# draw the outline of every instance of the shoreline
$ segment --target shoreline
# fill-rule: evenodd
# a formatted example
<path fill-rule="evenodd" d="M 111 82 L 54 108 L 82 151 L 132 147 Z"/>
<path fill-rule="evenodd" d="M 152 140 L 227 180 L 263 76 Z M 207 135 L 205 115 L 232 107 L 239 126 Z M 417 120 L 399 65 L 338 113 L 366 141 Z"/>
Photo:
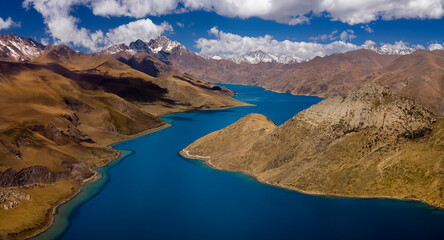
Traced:
<path fill-rule="evenodd" d="M 30 239 L 38 236 L 44 233 L 53 226 L 54 222 L 55 216 L 58 212 L 59 207 L 73 199 L 81 193 L 82 189 L 85 185 L 93 183 L 101 179 L 103 175 L 99 171 L 93 170 L 94 174 L 90 178 L 83 180 L 77 190 L 70 196 L 62 200 L 51 207 L 51 212 L 48 223 L 42 228 L 34 232 L 27 234 L 23 235 L 23 239 Z M 107 145 L 114 149 L 114 145 L 121 143 L 156 132 L 167 128 L 173 125 L 166 123 L 164 125 L 151 129 L 149 129 L 133 135 L 120 141 L 115 142 Z M 97 169 L 106 166 L 113 162 L 122 157 L 122 150 L 118 150 L 118 155 L 114 158 L 108 162 L 93 169 Z"/>
<path fill-rule="evenodd" d="M 390 200 L 409 201 L 422 204 L 434 210 L 444 211 L 444 206 L 438 206 L 428 202 L 424 200 L 412 198 L 405 198 L 393 196 L 377 196 L 359 195 L 355 195 L 327 194 L 319 192 L 311 191 L 307 191 L 284 185 L 280 184 L 274 184 L 267 181 L 251 173 L 243 171 L 236 171 L 220 168 L 211 163 L 211 156 L 202 156 L 189 154 L 187 149 L 182 149 L 179 153 L 179 155 L 187 159 L 198 160 L 203 162 L 206 166 L 216 170 L 234 173 L 239 173 L 249 177 L 256 181 L 256 182 L 283 189 L 285 190 L 297 192 L 302 194 L 321 197 L 334 198 L 343 198 L 366 199 L 381 199 Z"/>
<path fill-rule="evenodd" d="M 64 199 L 55 204 L 51 208 L 51 213 L 48 221 L 45 226 L 34 231 L 30 230 L 29 234 L 25 232 L 21 232 L 18 234 L 24 234 L 19 238 L 28 239 L 34 238 L 48 231 L 54 224 L 55 215 L 57 215 L 59 207 L 77 197 L 82 191 L 82 189 L 85 185 L 93 183 L 101 179 L 103 175 L 95 170 L 94 170 L 94 175 L 87 179 L 83 180 L 77 190 L 70 196 Z M 114 146 L 118 144 L 138 138 L 158 131 L 168 128 L 172 126 L 171 124 L 164 122 L 166 123 L 161 126 L 146 130 L 136 134 L 125 137 L 121 140 L 112 143 L 105 146 L 115 149 Z M 218 108 L 212 109 L 183 111 L 173 112 L 166 114 L 159 115 L 158 117 L 166 116 L 168 115 L 182 113 L 200 111 L 221 110 L 239 107 L 255 106 L 249 103 L 245 103 L 237 106 L 225 107 Z M 106 166 L 110 164 L 116 160 L 122 157 L 122 150 L 117 150 L 118 154 L 115 158 L 105 163 L 94 168 L 95 169 L 101 168 Z"/>
<path fill-rule="evenodd" d="M 102 178 L 102 174 L 94 170 L 94 175 L 89 178 L 82 181 L 83 184 L 77 189 L 77 191 L 67 198 L 63 199 L 52 207 L 52 211 L 50 215 L 50 219 L 48 223 L 42 228 L 37 231 L 32 233 L 28 235 L 23 236 L 25 240 L 26 239 L 29 239 L 37 236 L 45 232 L 54 224 L 54 220 L 55 216 L 58 212 L 59 207 L 69 201 L 76 197 L 80 192 L 81 194 L 82 187 L 87 184 L 96 182 L 97 181 Z M 119 158 L 121 154 L 119 150 L 119 156 L 112 160 L 113 161 Z"/>

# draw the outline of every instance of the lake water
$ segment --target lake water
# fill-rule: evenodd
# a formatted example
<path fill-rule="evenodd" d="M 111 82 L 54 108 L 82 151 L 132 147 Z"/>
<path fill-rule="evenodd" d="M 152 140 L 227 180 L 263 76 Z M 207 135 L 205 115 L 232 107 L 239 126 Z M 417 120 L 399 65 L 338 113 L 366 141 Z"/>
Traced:
<path fill-rule="evenodd" d="M 172 127 L 116 145 L 116 149 L 129 150 L 133 153 L 99 170 L 105 174 L 104 178 L 96 183 L 85 186 L 84 191 L 74 199 L 61 207 L 53 228 L 37 239 L 150 239 L 157 240 L 180 239 L 204 240 L 219 239 L 421 239 L 444 239 L 444 211 L 434 209 L 419 202 L 377 199 L 332 198 L 307 195 L 259 183 L 244 175 L 211 169 L 199 161 L 185 159 L 178 155 L 179 151 L 198 138 L 216 130 L 223 128 L 250 113 L 263 113 L 277 124 L 281 124 L 298 112 L 322 100 L 315 97 L 297 96 L 266 91 L 261 88 L 233 85 L 225 85 L 239 94 L 236 98 L 257 105 L 253 107 L 242 107 L 224 110 L 218 110 L 176 114 L 163 117 L 165 121 L 172 123 Z"/>

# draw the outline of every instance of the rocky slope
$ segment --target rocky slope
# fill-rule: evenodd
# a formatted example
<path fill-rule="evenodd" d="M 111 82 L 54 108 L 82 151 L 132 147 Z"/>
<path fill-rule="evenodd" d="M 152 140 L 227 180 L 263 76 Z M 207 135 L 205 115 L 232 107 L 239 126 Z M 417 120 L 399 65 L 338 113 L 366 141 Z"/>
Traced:
<path fill-rule="evenodd" d="M 263 51 L 259 50 L 258 51 L 250 52 L 239 57 L 235 59 L 233 59 L 234 62 L 239 64 L 243 63 L 252 64 L 257 64 L 263 62 L 279 63 L 286 64 L 294 64 L 299 63 L 303 61 L 302 59 L 296 57 L 282 56 L 278 56 L 264 53 Z"/>
<path fill-rule="evenodd" d="M 38 43 L 31 39 L 18 36 L 12 33 L 6 35 L 4 34 L 0 34 L 0 61 L 28 61 L 33 59 L 39 56 L 43 53 L 44 47 L 42 44 Z"/>
<path fill-rule="evenodd" d="M 256 177 L 263 182 L 313 194 L 365 197 L 382 197 L 420 200 L 439 207 L 444 207 L 444 118 L 435 118 L 434 114 L 414 101 L 397 95 L 387 88 L 371 85 L 366 85 L 359 90 L 349 94 L 345 97 L 336 97 L 328 98 L 306 110 L 299 113 L 282 125 L 277 127 L 264 116 L 256 114 L 248 115 L 232 125 L 203 137 L 182 150 L 181 154 L 185 157 L 205 160 L 214 167 L 232 171 L 241 171 Z"/>

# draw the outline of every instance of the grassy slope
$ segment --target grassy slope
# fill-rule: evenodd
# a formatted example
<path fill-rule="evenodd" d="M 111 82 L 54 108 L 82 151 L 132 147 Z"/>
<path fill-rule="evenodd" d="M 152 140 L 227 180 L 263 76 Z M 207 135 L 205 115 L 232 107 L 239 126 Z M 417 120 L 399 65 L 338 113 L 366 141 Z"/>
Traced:
<path fill-rule="evenodd" d="M 203 109 L 231 107 L 245 104 L 232 98 L 228 92 L 218 91 L 196 86 L 180 79 L 169 77 L 155 78 L 133 69 L 109 56 L 92 56 L 76 53 L 67 48 L 55 47 L 54 51 L 49 51 L 31 63 L 14 63 L 0 62 L 0 108 L 3 112 L 0 116 L 0 173 L 11 167 L 17 171 L 30 166 L 39 165 L 56 172 L 65 171 L 73 164 L 84 164 L 89 168 L 103 166 L 118 156 L 118 152 L 109 145 L 132 137 L 138 134 L 165 126 L 164 122 L 156 116 L 165 113 Z M 76 192 L 81 185 L 81 179 L 76 180 L 72 178 L 67 181 L 19 190 L 31 194 L 32 201 L 23 200 L 18 206 L 11 210 L 0 209 L 0 238 L 12 238 L 31 234 L 47 224 L 50 219 L 53 206 Z M 58 136 L 52 139 L 44 133 L 30 130 L 31 126 L 39 125 L 46 127 L 50 124 L 66 133 L 72 129 L 76 129 L 89 136 L 94 142 L 79 141 L 79 139 Z M 73 112 L 79 117 L 81 125 L 75 126 L 64 115 L 72 116 Z M 17 151 L 21 156 L 16 156 Z"/>

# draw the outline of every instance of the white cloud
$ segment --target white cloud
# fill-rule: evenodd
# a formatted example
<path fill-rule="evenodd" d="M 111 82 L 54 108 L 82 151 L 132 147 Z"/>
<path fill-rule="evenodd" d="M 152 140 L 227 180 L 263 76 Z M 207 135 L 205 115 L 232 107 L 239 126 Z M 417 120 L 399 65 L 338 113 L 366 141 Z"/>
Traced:
<path fill-rule="evenodd" d="M 305 16 L 296 16 L 298 17 L 294 17 L 290 18 L 289 22 L 287 23 L 290 25 L 295 25 L 308 23 L 310 22 L 310 18 L 309 18 Z"/>
<path fill-rule="evenodd" d="M 173 12 L 177 7 L 179 0 L 153 0 L 149 1 L 139 0 L 87 0 L 95 15 L 102 16 L 126 16 L 140 18 L 146 17 L 148 15 L 155 15 L 153 16 L 168 14 Z"/>
<path fill-rule="evenodd" d="M 184 23 L 178 22 L 176 22 L 176 25 L 182 28 L 184 28 Z"/>
<path fill-rule="evenodd" d="M 211 11 L 223 16 L 232 17 L 238 17 L 243 19 L 251 17 L 257 17 L 291 25 L 310 23 L 310 17 L 326 14 L 333 20 L 344 22 L 352 25 L 355 24 L 368 23 L 379 19 L 390 20 L 403 18 L 408 19 L 414 18 L 419 19 L 441 19 L 444 15 L 444 0 L 438 0 L 323 0 L 241 0 L 152 0 L 148 1 L 140 0 L 31 0 L 25 0 L 25 2 L 38 2 L 49 8 L 70 6 L 75 5 L 83 5 L 91 8 L 95 15 L 104 17 L 125 16 L 139 18 L 144 18 L 147 16 L 154 16 L 198 10 Z M 366 30 L 370 31 L 371 28 L 367 27 Z"/>
<path fill-rule="evenodd" d="M 354 39 L 354 30 L 348 30 L 344 31 L 340 34 L 341 40 L 323 44 L 314 42 L 294 42 L 287 40 L 281 41 L 275 40 L 272 36 L 268 35 L 257 37 L 240 36 L 236 34 L 223 32 L 216 26 L 208 31 L 210 35 L 216 37 L 212 39 L 201 38 L 196 41 L 196 47 L 200 50 L 199 54 L 206 57 L 210 57 L 217 56 L 226 59 L 235 59 L 248 53 L 260 50 L 267 54 L 278 56 L 284 56 L 292 58 L 298 58 L 304 60 L 308 60 L 318 56 L 323 56 L 365 48 L 381 54 L 386 54 L 390 55 L 397 54 L 402 55 L 409 54 L 419 49 L 425 49 L 424 46 L 418 44 L 416 45 L 401 41 L 397 41 L 392 44 L 388 43 L 381 43 L 380 47 L 372 40 L 365 41 L 363 45 L 356 45 L 345 41 Z M 338 33 L 336 30 L 331 33 L 322 35 L 315 39 L 328 38 L 337 38 Z M 444 49 L 444 44 L 433 43 L 429 45 L 428 50 Z"/>
<path fill-rule="evenodd" d="M 381 18 L 385 20 L 390 20 L 403 18 L 408 19 L 414 18 L 425 19 L 439 19 L 444 15 L 443 0 L 374 0 L 370 1 L 366 0 L 356 0 L 352 1 L 348 0 L 323 0 L 320 5 L 330 14 L 333 19 L 352 24 L 367 23 Z"/>
<path fill-rule="evenodd" d="M 50 42 L 49 38 L 41 38 L 40 41 L 40 43 L 44 45 L 48 45 Z"/>
<path fill-rule="evenodd" d="M 288 40 L 280 41 L 275 40 L 272 36 L 268 35 L 257 37 L 247 37 L 221 31 L 216 27 L 214 27 L 208 32 L 212 35 L 216 37 L 216 39 L 209 39 L 201 38 L 197 40 L 196 47 L 200 49 L 199 55 L 208 56 L 219 56 L 226 59 L 233 59 L 253 51 L 261 50 L 268 54 L 280 56 L 297 57 L 303 59 L 310 59 L 315 57 L 328 55 L 339 52 L 344 52 L 357 49 L 362 47 L 342 41 L 336 41 L 326 44 L 322 44 L 310 42 L 293 42 Z"/>
<path fill-rule="evenodd" d="M 361 25 L 361 29 L 363 29 L 368 32 L 371 33 L 375 31 L 367 24 L 362 26 Z"/>
<path fill-rule="evenodd" d="M 357 37 L 355 36 L 357 35 L 355 35 L 353 30 L 346 30 L 348 31 L 343 31 L 340 35 L 341 42 L 342 41 L 352 40 Z"/>
<path fill-rule="evenodd" d="M 139 18 L 149 15 L 161 15 L 176 12 L 181 12 L 197 10 L 213 11 L 222 16 L 243 18 L 256 17 L 292 25 L 298 24 L 309 23 L 309 18 L 305 15 L 310 15 L 317 16 L 325 13 L 333 19 L 351 24 L 367 23 L 381 18 L 385 20 L 399 19 L 402 18 L 409 19 L 413 18 L 424 19 L 441 19 L 444 15 L 443 0 L 338 0 L 245 0 L 241 1 L 237 0 L 153 0 L 149 1 L 135 0 L 128 0 L 124 1 L 120 0 L 82 0 L 89 3 L 95 15 L 106 16 L 129 16 Z M 184 8 L 178 9 L 179 4 Z"/>
<path fill-rule="evenodd" d="M 20 23 L 17 23 L 12 20 L 11 17 L 8 17 L 5 21 L 4 19 L 0 17 L 0 30 L 8 29 L 14 27 L 20 27 Z"/>
<path fill-rule="evenodd" d="M 316 37 L 310 37 L 309 39 L 313 41 L 321 40 L 322 41 L 331 40 L 331 41 L 336 39 L 338 38 L 337 34 L 338 32 L 339 31 L 335 30 L 330 33 L 331 34 L 326 34 L 320 35 Z"/>
<path fill-rule="evenodd" d="M 118 27 L 109 31 L 106 35 L 105 40 L 105 44 L 109 45 L 113 44 L 122 43 L 128 44 L 138 39 L 142 40 L 147 41 L 156 37 L 167 31 L 173 31 L 172 26 L 165 22 L 159 25 L 154 24 L 150 19 L 141 19 Z"/>
<path fill-rule="evenodd" d="M 436 50 L 440 50 L 444 49 L 444 46 L 441 44 L 437 43 L 433 43 L 429 45 L 428 48 L 430 51 Z"/>
<path fill-rule="evenodd" d="M 45 23 L 47 27 L 47 31 L 52 38 L 55 44 L 64 44 L 73 45 L 77 47 L 83 47 L 92 51 L 100 50 L 109 45 L 123 42 L 128 43 L 137 39 L 148 40 L 165 32 L 172 30 L 172 26 L 166 23 L 158 25 L 154 24 L 150 19 L 142 19 L 123 25 L 104 33 L 100 30 L 95 31 L 91 31 L 85 28 L 76 26 L 80 20 L 69 14 L 73 11 L 73 6 L 80 5 L 88 5 L 90 0 L 25 0 L 22 5 L 27 8 L 32 7 L 42 14 Z"/>

